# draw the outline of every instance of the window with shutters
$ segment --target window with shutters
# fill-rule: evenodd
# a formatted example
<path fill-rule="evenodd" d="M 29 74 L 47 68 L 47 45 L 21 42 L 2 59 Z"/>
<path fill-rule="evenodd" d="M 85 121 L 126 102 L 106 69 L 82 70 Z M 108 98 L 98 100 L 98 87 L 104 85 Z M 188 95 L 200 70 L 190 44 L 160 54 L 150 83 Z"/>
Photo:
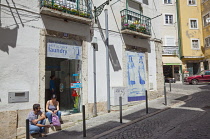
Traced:
<path fill-rule="evenodd" d="M 191 6 L 196 6 L 196 0 L 188 0 L 188 5 Z"/>
<path fill-rule="evenodd" d="M 203 21 L 204 27 L 210 25 L 210 20 L 209 22 L 206 20 L 210 19 L 210 13 L 207 13 L 207 14 L 203 16 Z"/>
<path fill-rule="evenodd" d="M 205 39 L 205 43 L 204 41 L 205 45 L 205 48 L 209 48 L 210 46 L 210 36 L 206 38 Z"/>
<path fill-rule="evenodd" d="M 188 25 L 190 25 L 190 29 L 198 29 L 198 19 L 189 19 L 190 24 Z"/>
<path fill-rule="evenodd" d="M 199 39 L 191 39 L 191 48 L 194 50 L 200 50 L 200 44 Z"/>

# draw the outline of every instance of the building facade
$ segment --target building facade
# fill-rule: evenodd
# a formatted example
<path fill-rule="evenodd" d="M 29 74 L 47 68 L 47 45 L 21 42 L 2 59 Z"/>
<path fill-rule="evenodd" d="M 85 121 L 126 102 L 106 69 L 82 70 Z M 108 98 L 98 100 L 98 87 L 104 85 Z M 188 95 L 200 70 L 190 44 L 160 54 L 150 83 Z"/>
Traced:
<path fill-rule="evenodd" d="M 210 66 L 209 67 L 210 59 L 210 48 L 209 50 L 210 46 L 210 22 L 209 18 L 210 20 L 210 0 L 202 0 L 201 3 L 201 10 L 202 20 L 203 34 L 205 53 L 204 69 L 208 70 Z"/>
<path fill-rule="evenodd" d="M 204 69 L 203 63 L 204 57 L 204 48 L 203 39 L 202 26 L 201 9 L 200 0 L 187 0 L 185 1 L 177 0 L 178 6 L 178 13 L 179 33 L 180 36 L 179 41 L 181 47 L 180 48 L 180 55 L 183 65 L 182 69 L 184 74 L 185 73 L 189 73 L 188 76 L 193 75 L 198 73 L 202 70 Z"/>
<path fill-rule="evenodd" d="M 161 33 L 163 44 L 163 58 L 162 56 L 163 62 L 163 70 L 165 78 L 174 78 L 176 82 L 177 81 L 181 81 L 182 80 L 181 73 L 181 68 L 182 62 L 179 58 L 179 52 L 178 33 L 177 14 L 177 4 L 175 0 L 163 0 L 159 3 L 161 3 L 161 8 L 162 18 L 161 22 L 162 24 L 161 29 Z"/>
<path fill-rule="evenodd" d="M 110 84 L 107 88 L 107 64 L 105 27 L 105 15 L 104 11 L 97 15 L 96 19 L 93 11 L 95 6 L 98 7 L 104 2 L 93 0 L 93 2 L 84 0 L 77 1 L 72 0 L 68 1 L 64 0 L 42 0 L 30 1 L 22 0 L 14 2 L 11 0 L 5 1 L 1 1 L 0 10 L 0 35 L 1 39 L 0 46 L 1 78 L 0 91 L 0 116 L 5 120 L 0 123 L 6 126 L 0 128 L 0 138 L 14 138 L 25 133 L 25 121 L 28 112 L 32 110 L 33 103 L 40 103 L 44 112 L 46 101 L 50 99 L 51 94 L 50 85 L 50 77 L 54 76 L 55 91 L 58 97 L 63 118 L 70 119 L 71 116 L 80 117 L 82 104 L 86 106 L 87 116 L 90 117 L 100 112 L 106 112 L 110 109 L 111 111 L 116 106 L 119 95 L 123 95 L 123 101 L 126 106 L 135 101 L 145 100 L 145 91 L 148 90 L 150 99 L 163 95 L 162 47 L 159 24 L 161 19 L 157 17 L 161 10 L 158 8 L 159 2 L 150 0 L 146 1 L 138 0 L 111 1 L 106 7 L 108 11 L 109 59 L 109 64 Z M 117 94 L 116 88 L 126 88 L 125 94 Z M 109 88 L 110 94 L 110 98 L 107 93 Z"/>

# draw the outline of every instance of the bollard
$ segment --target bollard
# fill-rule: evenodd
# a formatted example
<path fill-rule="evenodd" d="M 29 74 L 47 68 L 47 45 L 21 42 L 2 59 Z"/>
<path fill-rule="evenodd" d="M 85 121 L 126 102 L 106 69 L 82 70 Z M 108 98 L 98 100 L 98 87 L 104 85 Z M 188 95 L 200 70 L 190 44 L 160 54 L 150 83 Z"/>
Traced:
<path fill-rule="evenodd" d="M 164 82 L 164 93 L 165 101 L 165 105 L 167 105 L 167 101 L 166 90 L 166 86 Z"/>
<path fill-rule="evenodd" d="M 147 90 L 145 91 L 146 99 L 146 114 L 148 114 L 148 97 Z"/>
<path fill-rule="evenodd" d="M 120 123 L 122 123 L 122 97 L 120 95 L 119 99 L 119 103 L 120 113 Z"/>
<path fill-rule="evenodd" d="M 29 128 L 29 119 L 26 119 L 26 139 L 30 139 Z"/>
<path fill-rule="evenodd" d="M 83 121 L 83 137 L 86 137 L 86 127 L 85 114 L 85 105 L 82 105 L 82 109 Z"/>
<path fill-rule="evenodd" d="M 171 93 L 171 80 L 169 80 L 170 90 Z"/>

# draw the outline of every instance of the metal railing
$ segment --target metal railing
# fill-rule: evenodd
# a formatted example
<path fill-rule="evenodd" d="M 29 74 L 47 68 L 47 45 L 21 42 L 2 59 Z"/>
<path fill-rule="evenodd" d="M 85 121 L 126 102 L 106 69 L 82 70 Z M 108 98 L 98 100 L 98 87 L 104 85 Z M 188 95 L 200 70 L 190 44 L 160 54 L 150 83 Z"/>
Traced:
<path fill-rule="evenodd" d="M 92 18 L 92 9 L 91 4 L 92 6 L 91 2 L 87 1 L 86 2 L 83 0 L 79 1 L 81 0 L 40 0 L 40 8 L 45 7 L 55 10 L 70 14 L 76 15 L 87 18 Z"/>
<path fill-rule="evenodd" d="M 163 50 L 162 54 L 165 55 L 179 55 L 179 47 L 177 46 L 163 46 Z"/>
<path fill-rule="evenodd" d="M 145 16 L 141 14 L 137 13 L 134 12 L 126 9 L 125 9 L 121 11 L 121 22 L 122 30 L 127 29 L 139 32 L 144 34 L 151 35 L 151 18 Z"/>

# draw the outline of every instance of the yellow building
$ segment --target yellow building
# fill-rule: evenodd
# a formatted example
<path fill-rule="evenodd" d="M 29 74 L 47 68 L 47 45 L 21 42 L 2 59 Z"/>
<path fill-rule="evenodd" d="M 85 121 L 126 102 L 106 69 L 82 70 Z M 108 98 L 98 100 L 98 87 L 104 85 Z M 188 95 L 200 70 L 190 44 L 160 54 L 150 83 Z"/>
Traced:
<path fill-rule="evenodd" d="M 210 65 L 209 67 L 210 63 L 210 0 L 202 0 L 201 3 L 201 10 L 203 26 L 203 35 L 205 50 L 205 60 L 204 65 L 205 69 L 209 69 Z"/>
<path fill-rule="evenodd" d="M 179 38 L 180 54 L 180 58 L 182 61 L 182 71 L 184 74 L 187 70 L 188 71 L 190 76 L 197 73 L 204 69 L 203 67 L 204 53 L 203 37 L 202 30 L 202 26 L 201 9 L 200 0 L 177 0 L 177 7 L 179 28 Z"/>

